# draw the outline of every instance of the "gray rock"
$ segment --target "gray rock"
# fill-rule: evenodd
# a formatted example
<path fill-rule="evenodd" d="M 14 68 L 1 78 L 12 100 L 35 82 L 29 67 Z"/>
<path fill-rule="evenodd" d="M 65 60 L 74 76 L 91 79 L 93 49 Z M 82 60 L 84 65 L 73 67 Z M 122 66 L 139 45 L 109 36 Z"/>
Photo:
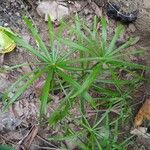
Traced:
<path fill-rule="evenodd" d="M 49 20 L 48 19 L 48 14 L 51 18 L 51 19 L 53 22 L 57 20 L 58 21 L 60 21 L 64 16 L 69 15 L 69 9 L 65 6 L 61 4 L 57 3 L 59 2 L 51 1 L 42 1 L 44 2 L 40 2 L 36 10 L 37 10 L 37 12 L 41 17 L 45 18 L 45 21 Z"/>

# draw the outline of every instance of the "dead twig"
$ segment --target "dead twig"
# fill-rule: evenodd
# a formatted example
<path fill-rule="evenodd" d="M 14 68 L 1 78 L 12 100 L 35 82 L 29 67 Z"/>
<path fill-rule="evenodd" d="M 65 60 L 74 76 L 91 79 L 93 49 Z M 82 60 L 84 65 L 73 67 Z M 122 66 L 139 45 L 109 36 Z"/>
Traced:
<path fill-rule="evenodd" d="M 32 143 L 38 132 L 38 125 L 34 125 L 31 129 L 27 134 L 19 143 L 20 146 L 19 147 L 23 150 L 29 150 L 30 147 Z"/>
<path fill-rule="evenodd" d="M 52 144 L 44 138 L 39 135 L 37 135 L 37 139 L 38 138 L 47 144 L 55 148 L 57 148 L 57 146 L 56 146 L 53 144 Z"/>

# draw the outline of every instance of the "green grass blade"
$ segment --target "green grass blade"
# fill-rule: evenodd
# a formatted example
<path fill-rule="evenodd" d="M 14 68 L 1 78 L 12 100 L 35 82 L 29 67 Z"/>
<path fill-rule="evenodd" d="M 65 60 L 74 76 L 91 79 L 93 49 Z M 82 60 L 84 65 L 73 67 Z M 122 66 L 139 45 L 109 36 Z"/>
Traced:
<path fill-rule="evenodd" d="M 103 18 L 101 19 L 102 31 L 102 38 L 104 43 L 106 44 L 107 38 L 107 22 L 105 18 Z"/>
<path fill-rule="evenodd" d="M 77 50 L 75 51 L 80 51 L 87 52 L 91 53 L 89 49 L 82 45 L 74 42 L 68 39 L 60 38 L 58 38 L 59 41 L 67 46 L 69 46 L 71 48 Z"/>
<path fill-rule="evenodd" d="M 99 121 L 95 124 L 94 123 L 93 129 L 97 128 L 99 125 L 105 118 L 109 113 L 110 111 L 109 107 L 106 112 L 103 114 L 102 115 L 102 116 Z"/>
<path fill-rule="evenodd" d="M 119 25 L 116 29 L 115 34 L 113 37 L 108 49 L 106 53 L 106 55 L 110 53 L 114 50 L 115 46 L 116 43 L 119 37 L 123 32 L 124 30 L 123 25 Z"/>
<path fill-rule="evenodd" d="M 130 38 L 127 42 L 122 45 L 121 46 L 110 53 L 111 56 L 121 51 L 122 50 L 126 49 L 127 48 L 131 45 L 137 40 L 133 38 Z"/>
<path fill-rule="evenodd" d="M 128 67 L 132 69 L 132 68 L 137 69 L 141 69 L 145 70 L 150 71 L 150 67 L 143 65 L 138 64 L 129 62 L 122 60 L 115 58 L 117 59 L 110 59 L 107 61 L 108 63 L 117 67 L 118 66 L 122 67 L 120 68 Z"/>
<path fill-rule="evenodd" d="M 74 91 L 73 89 L 69 94 L 67 94 L 65 98 L 61 100 L 61 102 L 57 109 L 52 113 L 48 120 L 49 125 L 54 125 L 58 122 L 62 120 L 64 118 L 69 114 L 69 110 L 70 110 L 72 105 L 74 101 L 74 99 L 70 99 L 70 97 Z"/>
<path fill-rule="evenodd" d="M 45 67 L 45 68 L 41 70 L 33 76 L 32 75 L 31 79 L 26 82 L 23 86 L 19 88 L 17 92 L 11 99 L 7 104 L 5 107 L 5 109 L 6 109 L 17 100 L 17 99 L 27 88 L 28 87 L 38 78 L 44 73 L 48 70 L 48 67 Z"/>
<path fill-rule="evenodd" d="M 101 68 L 100 65 L 97 65 L 97 66 L 93 68 L 92 72 L 90 74 L 87 78 L 86 80 L 80 88 L 72 97 L 73 98 L 74 98 L 79 95 L 83 92 L 87 90 L 92 84 L 95 80 L 100 71 Z"/>
<path fill-rule="evenodd" d="M 107 44 L 106 46 L 107 42 L 107 23 L 105 18 L 103 18 L 101 19 L 102 31 L 102 38 L 101 42 L 102 54 L 105 54 L 106 52 L 106 48 Z"/>
<path fill-rule="evenodd" d="M 73 64 L 81 62 L 88 62 L 91 61 L 89 62 L 96 61 L 101 61 L 99 60 L 103 61 L 107 58 L 101 57 L 86 57 L 88 58 L 84 57 L 86 58 L 79 58 L 72 60 L 68 60 L 64 61 L 66 65 L 67 64 Z"/>
<path fill-rule="evenodd" d="M 22 76 L 15 82 L 9 87 L 8 87 L 7 91 L 11 91 L 18 86 L 18 85 L 21 81 L 28 80 L 30 76 L 31 75 L 35 72 L 29 72 L 31 73 L 27 73 L 27 74 Z"/>
<path fill-rule="evenodd" d="M 95 14 L 94 19 L 93 30 L 92 35 L 92 39 L 95 40 L 97 35 L 97 16 Z"/>
<path fill-rule="evenodd" d="M 45 81 L 45 84 L 42 90 L 42 93 L 40 99 L 41 102 L 40 107 L 40 116 L 44 115 L 45 113 L 46 115 L 47 102 L 50 90 L 52 78 L 53 78 L 53 70 L 50 70 L 47 75 L 47 77 Z"/>
<path fill-rule="evenodd" d="M 23 18 L 25 22 L 33 37 L 37 43 L 39 47 L 43 52 L 44 50 L 45 56 L 46 58 L 50 59 L 51 58 L 49 52 L 41 38 L 40 35 L 39 35 L 37 30 L 36 27 L 33 27 L 32 23 L 27 17 L 23 17 Z"/>
<path fill-rule="evenodd" d="M 54 41 L 54 37 L 55 35 L 54 30 L 50 16 L 48 16 L 48 23 L 49 37 L 50 43 L 50 47 L 53 47 Z"/>
<path fill-rule="evenodd" d="M 71 71 L 85 71 L 87 70 L 80 67 L 75 67 L 63 65 L 59 65 L 60 67 L 66 70 Z"/>
<path fill-rule="evenodd" d="M 18 36 L 11 33 L 7 31 L 4 31 L 6 35 L 7 35 L 13 40 L 14 40 L 15 43 L 24 48 L 31 53 L 38 57 L 41 61 L 48 62 L 47 58 L 41 54 L 35 49 L 24 40 Z"/>
<path fill-rule="evenodd" d="M 78 83 L 69 76 L 64 73 L 63 71 L 59 70 L 57 70 L 57 72 L 59 75 L 60 76 L 67 82 L 76 90 L 79 90 L 81 87 Z M 92 107 L 95 107 L 95 103 L 92 98 L 87 91 L 84 91 L 81 96 L 88 102 L 89 102 Z"/>
<path fill-rule="evenodd" d="M 76 29 L 78 32 L 81 32 L 81 23 L 78 15 L 76 13 L 75 17 L 75 21 Z"/>
<path fill-rule="evenodd" d="M 82 25 L 81 20 L 80 20 L 78 15 L 76 15 L 75 18 L 75 28 L 72 28 L 71 31 L 76 34 L 78 38 L 76 39 L 80 42 L 84 40 L 88 41 L 89 43 L 90 41 L 88 38 L 81 29 L 82 27 Z"/>
<path fill-rule="evenodd" d="M 133 56 L 143 54 L 145 52 L 142 50 L 131 51 L 133 50 L 130 51 L 126 51 L 118 54 L 116 54 L 111 58 L 117 59 L 118 58 L 119 59 L 124 57 L 125 56 L 131 56 L 135 55 Z"/>

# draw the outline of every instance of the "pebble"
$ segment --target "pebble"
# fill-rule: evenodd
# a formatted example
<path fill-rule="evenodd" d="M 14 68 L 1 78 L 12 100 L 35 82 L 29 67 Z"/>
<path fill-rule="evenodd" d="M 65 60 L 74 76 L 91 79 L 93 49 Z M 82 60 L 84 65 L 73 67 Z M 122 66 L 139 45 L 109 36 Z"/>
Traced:
<path fill-rule="evenodd" d="M 19 18 L 20 14 L 19 12 L 18 12 L 15 13 Z"/>
<path fill-rule="evenodd" d="M 8 23 L 4 23 L 4 26 L 7 27 L 8 27 Z"/>
<path fill-rule="evenodd" d="M 89 14 L 89 9 L 84 8 L 86 9 L 84 9 L 84 14 L 87 15 Z"/>
<path fill-rule="evenodd" d="M 131 32 L 134 33 L 136 30 L 136 26 L 135 28 L 134 24 L 129 24 L 129 27 L 128 27 Z"/>
<path fill-rule="evenodd" d="M 7 14 L 11 16 L 13 14 L 10 12 Z"/>

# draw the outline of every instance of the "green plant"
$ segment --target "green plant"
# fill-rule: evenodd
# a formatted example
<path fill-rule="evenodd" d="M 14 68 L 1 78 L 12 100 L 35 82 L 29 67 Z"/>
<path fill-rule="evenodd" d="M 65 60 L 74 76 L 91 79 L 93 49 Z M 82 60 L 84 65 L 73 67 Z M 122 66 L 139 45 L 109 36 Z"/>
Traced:
<path fill-rule="evenodd" d="M 119 147 L 117 144 L 117 137 L 111 130 L 112 127 L 116 126 L 115 133 L 118 133 L 117 126 L 127 118 L 127 100 L 132 99 L 132 94 L 134 89 L 137 89 L 143 79 L 142 75 L 137 73 L 135 70 L 141 69 L 146 70 L 145 66 L 124 60 L 124 56 L 132 55 L 141 53 L 141 51 L 132 52 L 125 50 L 131 45 L 135 43 L 135 39 L 131 38 L 124 44 L 119 47 L 116 47 L 116 43 L 118 39 L 123 32 L 123 27 L 121 24 L 116 28 L 115 33 L 111 40 L 107 36 L 107 22 L 103 17 L 101 20 L 101 33 L 100 35 L 97 29 L 97 19 L 95 16 L 92 32 L 89 27 L 76 16 L 75 19 L 75 26 L 71 27 L 63 21 L 62 21 L 58 32 L 55 32 L 49 16 L 48 20 L 48 24 L 50 44 L 46 47 L 39 35 L 37 29 L 33 26 L 31 21 L 24 16 L 24 20 L 38 46 L 36 49 L 31 46 L 20 37 L 5 31 L 5 33 L 9 36 L 20 46 L 24 48 L 38 58 L 38 62 L 31 62 L 37 67 L 30 73 L 23 76 L 10 87 L 5 95 L 7 95 L 7 99 L 6 108 L 16 101 L 19 96 L 35 81 L 41 76 L 45 76 L 45 83 L 43 87 L 40 99 L 40 119 L 46 114 L 48 102 L 49 94 L 54 92 L 56 89 L 63 93 L 64 97 L 60 101 L 59 105 L 49 117 L 48 120 L 49 125 L 55 125 L 61 121 L 65 121 L 65 118 L 69 117 L 74 118 L 74 115 L 69 111 L 73 108 L 80 107 L 81 117 L 73 122 L 83 129 L 82 134 L 76 134 L 74 130 L 67 126 L 70 130 L 65 134 L 68 136 L 74 136 L 80 139 L 80 136 L 84 139 L 78 140 L 84 144 L 77 145 L 83 149 L 98 149 Z M 96 111 L 92 124 L 89 121 L 86 116 L 87 113 L 85 108 L 87 105 L 91 106 L 91 109 Z M 19 85 L 23 80 L 23 84 L 13 97 L 8 98 L 9 92 L 14 88 L 19 86 Z M 110 121 L 109 117 L 115 107 L 120 113 Z M 68 29 L 67 37 L 63 37 L 63 31 Z M 99 114 L 101 109 L 105 109 L 104 113 Z M 74 42 L 69 38 L 75 36 Z M 57 138 L 65 141 L 65 137 Z M 124 75 L 129 75 L 131 79 L 129 79 Z M 102 133 L 102 127 L 105 128 Z M 89 141 L 86 145 L 85 141 Z M 96 97 L 92 95 L 97 95 Z"/>
<path fill-rule="evenodd" d="M 14 148 L 7 145 L 0 145 L 0 150 L 16 150 Z"/>

